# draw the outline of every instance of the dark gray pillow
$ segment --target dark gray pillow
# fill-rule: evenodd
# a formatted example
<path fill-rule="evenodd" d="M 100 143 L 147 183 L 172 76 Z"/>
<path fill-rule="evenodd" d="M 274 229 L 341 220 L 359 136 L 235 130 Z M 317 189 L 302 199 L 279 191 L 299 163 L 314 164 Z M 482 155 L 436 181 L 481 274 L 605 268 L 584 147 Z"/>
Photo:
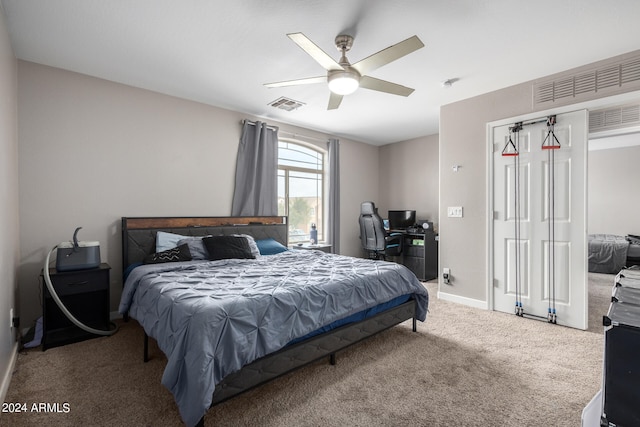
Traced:
<path fill-rule="evenodd" d="M 253 259 L 255 258 L 251 251 L 247 240 L 245 237 L 235 236 L 214 236 L 204 238 L 203 242 L 209 254 L 209 260 L 234 259 Z"/>
<path fill-rule="evenodd" d="M 242 237 L 246 238 L 250 249 L 252 254 L 253 254 L 254 258 L 257 258 L 261 256 L 260 252 L 255 240 L 252 236 L 245 234 L 235 234 L 232 236 Z"/>
<path fill-rule="evenodd" d="M 185 261 L 190 261 L 192 258 L 187 244 L 183 244 L 175 248 L 152 254 L 151 254 L 144 258 L 143 263 L 148 264 Z"/>

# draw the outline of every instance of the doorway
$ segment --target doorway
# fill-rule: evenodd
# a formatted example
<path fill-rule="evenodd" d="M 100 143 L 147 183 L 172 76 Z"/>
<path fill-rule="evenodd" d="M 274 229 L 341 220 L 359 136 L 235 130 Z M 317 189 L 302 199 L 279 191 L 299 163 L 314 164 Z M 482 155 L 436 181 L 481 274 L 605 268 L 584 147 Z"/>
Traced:
<path fill-rule="evenodd" d="M 589 166 L 588 170 L 589 190 L 589 200 L 588 207 L 589 213 L 588 230 L 589 234 L 609 234 L 625 236 L 629 234 L 640 234 L 640 223 L 636 214 L 640 208 L 640 199 L 633 196 L 636 194 L 635 185 L 640 179 L 640 132 L 627 129 L 622 129 L 615 134 L 611 133 L 605 136 L 593 137 L 590 133 L 589 142 Z"/>
<path fill-rule="evenodd" d="M 622 239 L 629 235 L 640 235 L 640 223 L 636 215 L 640 207 L 640 200 L 635 196 L 634 183 L 640 181 L 640 170 L 637 166 L 640 156 L 640 133 L 635 128 L 624 128 L 611 131 L 595 133 L 589 135 L 588 186 L 588 223 L 587 230 L 589 235 L 604 234 L 618 236 Z M 597 272 L 589 272 L 589 291 L 588 295 L 589 311 L 589 331 L 602 333 L 602 316 L 607 314 L 611 300 L 611 291 L 617 271 L 613 269 L 605 272 L 598 268 Z M 634 247 L 631 253 L 632 257 L 636 253 Z M 617 256 L 612 250 L 611 257 Z"/>

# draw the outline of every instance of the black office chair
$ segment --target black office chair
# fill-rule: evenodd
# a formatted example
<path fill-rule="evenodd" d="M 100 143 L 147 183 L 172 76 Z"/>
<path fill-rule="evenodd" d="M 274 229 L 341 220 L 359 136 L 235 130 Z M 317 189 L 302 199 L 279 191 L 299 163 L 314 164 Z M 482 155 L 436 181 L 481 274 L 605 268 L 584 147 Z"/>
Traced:
<path fill-rule="evenodd" d="M 374 259 L 385 259 L 389 257 L 401 255 L 402 249 L 403 235 L 400 233 L 387 233 L 384 227 L 381 217 L 378 215 L 377 210 L 373 202 L 368 201 L 361 204 L 361 210 L 359 218 L 361 244 L 364 250 L 369 254 L 369 258 Z"/>

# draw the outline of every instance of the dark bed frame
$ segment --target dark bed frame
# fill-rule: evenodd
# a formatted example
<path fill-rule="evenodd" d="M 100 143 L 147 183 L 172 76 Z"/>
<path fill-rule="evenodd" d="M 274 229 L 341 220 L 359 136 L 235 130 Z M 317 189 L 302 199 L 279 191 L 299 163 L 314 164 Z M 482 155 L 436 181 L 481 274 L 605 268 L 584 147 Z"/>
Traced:
<path fill-rule="evenodd" d="M 215 405 L 328 355 L 333 366 L 336 362 L 336 352 L 409 319 L 413 319 L 413 331 L 416 332 L 416 302 L 412 299 L 405 303 L 358 322 L 352 323 L 286 347 L 278 351 L 263 357 L 245 366 L 240 370 L 227 376 L 216 386 L 211 406 Z M 122 217 L 122 239 L 123 271 L 130 265 L 141 261 L 147 255 L 155 252 L 155 236 L 158 231 L 163 231 L 192 236 L 213 235 L 248 234 L 257 239 L 272 238 L 286 246 L 288 234 L 287 230 L 286 217 Z M 148 335 L 144 333 L 144 361 L 148 361 Z M 197 425 L 204 427 L 204 416 Z"/>

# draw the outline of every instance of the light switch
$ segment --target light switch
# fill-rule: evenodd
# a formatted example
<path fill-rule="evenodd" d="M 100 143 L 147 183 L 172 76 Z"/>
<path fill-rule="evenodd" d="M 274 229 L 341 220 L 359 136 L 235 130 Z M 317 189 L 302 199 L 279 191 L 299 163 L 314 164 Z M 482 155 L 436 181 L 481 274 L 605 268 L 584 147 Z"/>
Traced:
<path fill-rule="evenodd" d="M 463 216 L 463 207 L 458 207 L 448 207 L 448 217 L 457 218 L 462 218 Z"/>

